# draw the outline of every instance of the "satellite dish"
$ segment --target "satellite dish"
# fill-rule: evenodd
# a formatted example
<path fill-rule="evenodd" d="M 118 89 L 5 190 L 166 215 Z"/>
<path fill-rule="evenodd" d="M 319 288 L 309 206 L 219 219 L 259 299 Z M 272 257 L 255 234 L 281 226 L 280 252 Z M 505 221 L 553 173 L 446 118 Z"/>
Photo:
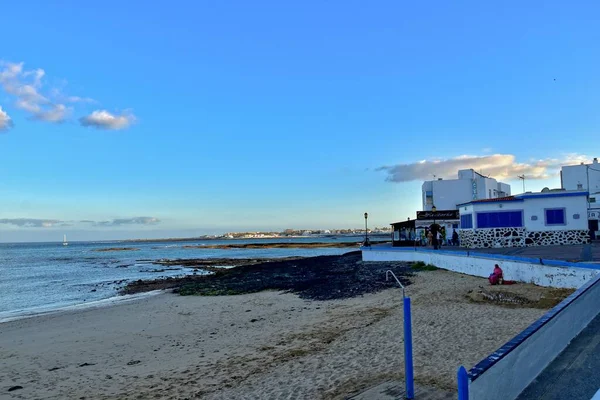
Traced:
<path fill-rule="evenodd" d="M 540 191 L 543 192 L 548 192 L 551 190 L 547 187 L 545 187 Z"/>

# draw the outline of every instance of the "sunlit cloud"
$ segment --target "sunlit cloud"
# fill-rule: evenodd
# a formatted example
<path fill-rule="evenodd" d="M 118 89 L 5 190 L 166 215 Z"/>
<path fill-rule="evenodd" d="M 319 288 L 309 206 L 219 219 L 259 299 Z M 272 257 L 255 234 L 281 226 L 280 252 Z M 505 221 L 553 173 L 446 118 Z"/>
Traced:
<path fill-rule="evenodd" d="M 111 113 L 105 110 L 96 110 L 87 116 L 80 118 L 81 125 L 88 127 L 94 127 L 98 129 L 111 130 L 118 130 L 127 128 L 136 120 L 135 116 L 129 112 L 124 112 L 120 115 L 111 114 Z"/>
<path fill-rule="evenodd" d="M 517 162 L 515 156 L 511 154 L 495 154 L 480 156 L 463 155 L 454 158 L 444 159 L 423 160 L 418 162 L 378 167 L 377 171 L 387 172 L 386 181 L 393 182 L 404 182 L 420 180 L 430 180 L 434 178 L 456 178 L 458 169 L 473 169 L 481 174 L 503 180 L 514 180 L 519 175 L 524 175 L 529 179 L 547 179 L 559 172 L 561 166 L 577 164 L 591 160 L 588 156 L 576 154 L 570 154 L 560 158 L 551 158 L 536 160 L 532 160 L 528 162 Z"/>
<path fill-rule="evenodd" d="M 64 121 L 67 115 L 68 108 L 63 104 L 48 97 L 41 92 L 43 89 L 43 80 L 45 73 L 44 69 L 24 70 L 24 63 L 14 63 L 1 61 L 0 64 L 0 84 L 6 93 L 16 98 L 15 102 L 15 106 L 29 113 L 32 119 L 43 121 L 56 123 Z"/>
<path fill-rule="evenodd" d="M 11 128 L 13 125 L 12 119 L 9 116 L 2 108 L 0 105 L 0 132 L 5 131 Z"/>
<path fill-rule="evenodd" d="M 30 115 L 29 119 L 53 123 L 60 123 L 68 119 L 75 111 L 74 106 L 99 103 L 91 97 L 75 96 L 64 93 L 62 89 L 55 87 L 48 87 L 45 83 L 46 72 L 41 68 L 26 70 L 23 62 L 17 63 L 0 60 L 0 86 L 6 93 L 14 98 L 14 106 Z M 81 125 L 94 127 L 106 130 L 118 130 L 127 128 L 136 121 L 136 117 L 129 111 L 125 111 L 120 114 L 114 114 L 104 110 L 97 110 L 79 119 Z M 3 126 L 9 126 L 5 120 Z"/>

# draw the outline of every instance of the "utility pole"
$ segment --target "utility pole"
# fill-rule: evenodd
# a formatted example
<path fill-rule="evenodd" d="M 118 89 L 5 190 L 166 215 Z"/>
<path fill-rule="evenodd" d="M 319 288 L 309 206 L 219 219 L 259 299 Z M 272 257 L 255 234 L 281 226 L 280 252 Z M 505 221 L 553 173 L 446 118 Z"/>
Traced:
<path fill-rule="evenodd" d="M 523 184 L 523 193 L 525 193 L 525 176 L 524 174 L 520 176 L 517 177 L 522 180 Z"/>

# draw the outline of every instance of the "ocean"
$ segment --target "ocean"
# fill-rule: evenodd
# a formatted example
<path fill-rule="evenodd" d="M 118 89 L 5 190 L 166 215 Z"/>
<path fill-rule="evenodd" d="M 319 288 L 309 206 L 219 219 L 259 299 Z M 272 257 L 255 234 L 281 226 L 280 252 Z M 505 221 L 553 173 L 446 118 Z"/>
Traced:
<path fill-rule="evenodd" d="M 255 249 L 214 249 L 186 248 L 182 246 L 259 243 L 354 242 L 361 242 L 363 237 L 350 236 L 346 237 L 293 238 L 238 240 L 214 240 L 147 242 L 71 242 L 67 247 L 59 243 L 30 243 L 0 244 L 0 322 L 31 315 L 90 304 L 100 304 L 119 299 L 118 290 L 129 281 L 191 274 L 194 269 L 183 267 L 165 267 L 151 262 L 162 259 L 218 258 L 273 258 L 295 256 L 337 255 L 352 251 L 352 248 L 277 248 Z M 132 251 L 95 251 L 115 247 L 132 247 L 140 250 Z"/>

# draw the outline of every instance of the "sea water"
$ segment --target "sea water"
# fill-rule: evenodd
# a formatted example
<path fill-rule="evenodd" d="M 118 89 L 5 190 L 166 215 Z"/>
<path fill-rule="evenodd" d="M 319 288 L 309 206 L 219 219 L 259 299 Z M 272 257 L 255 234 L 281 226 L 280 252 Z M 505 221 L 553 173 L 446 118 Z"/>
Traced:
<path fill-rule="evenodd" d="M 156 265 L 153 261 L 164 259 L 217 258 L 273 258 L 299 256 L 338 255 L 354 250 L 350 248 L 289 248 L 231 249 L 186 248 L 185 246 L 218 245 L 275 242 L 279 243 L 326 242 L 339 241 L 360 242 L 360 237 L 339 237 L 335 238 L 312 238 L 241 240 L 215 240 L 148 242 L 71 242 L 67 247 L 59 243 L 30 243 L 0 244 L 0 322 L 21 316 L 41 313 L 78 305 L 102 302 L 118 295 L 119 288 L 134 280 L 186 275 L 194 273 L 194 269 L 185 267 Z M 114 247 L 139 249 L 132 251 L 97 251 Z"/>

